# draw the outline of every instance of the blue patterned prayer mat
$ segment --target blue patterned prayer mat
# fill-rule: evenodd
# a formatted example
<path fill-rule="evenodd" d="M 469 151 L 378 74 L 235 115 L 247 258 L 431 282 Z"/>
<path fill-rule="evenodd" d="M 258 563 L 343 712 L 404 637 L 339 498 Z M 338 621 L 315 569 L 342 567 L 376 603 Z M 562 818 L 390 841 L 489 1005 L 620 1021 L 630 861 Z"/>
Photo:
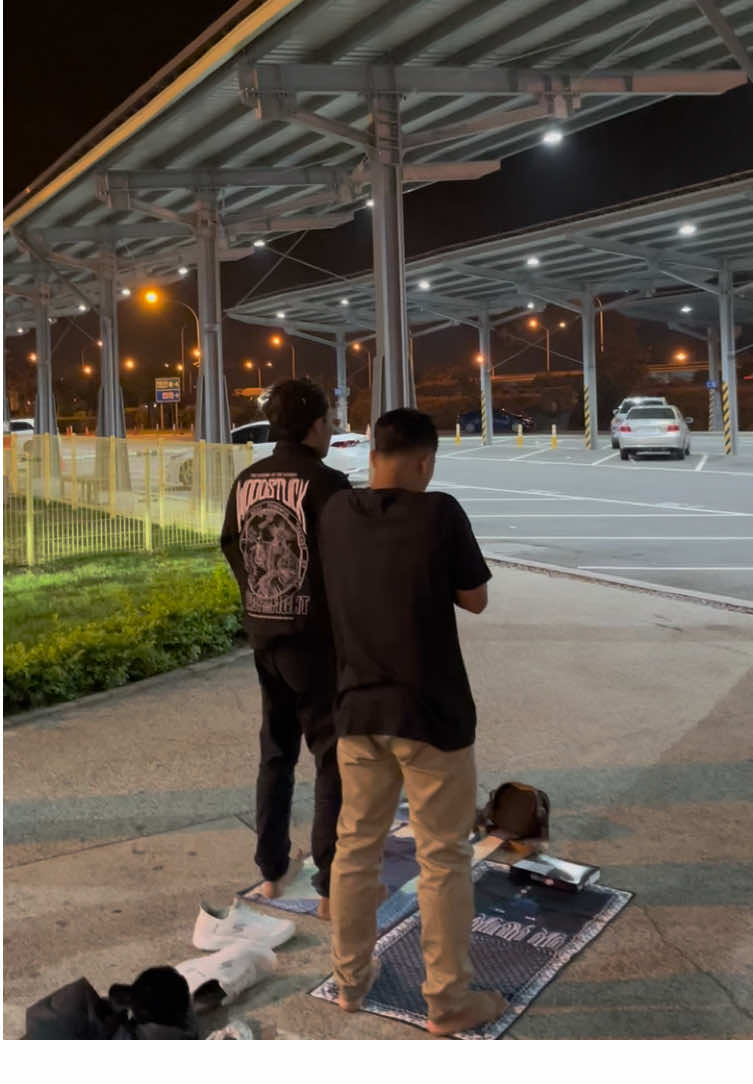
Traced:
<path fill-rule="evenodd" d="M 377 917 L 379 931 L 386 930 L 417 907 L 417 883 L 419 868 L 416 858 L 415 840 L 407 818 L 407 809 L 401 805 L 386 840 L 381 880 L 389 892 L 389 896 L 379 909 Z M 312 859 L 308 856 L 297 876 L 286 887 L 281 896 L 271 900 L 261 896 L 258 892 L 260 882 L 237 893 L 239 898 L 289 912 L 301 914 L 315 914 L 320 899 L 311 882 L 316 869 Z M 500 840 L 492 837 L 474 842 L 474 864 L 482 861 L 500 847 Z"/>
<path fill-rule="evenodd" d="M 511 882 L 508 865 L 484 861 L 474 867 L 475 913 L 472 930 L 471 955 L 475 975 L 474 988 L 500 991 L 510 1004 L 507 1012 L 498 1020 L 474 1030 L 456 1034 L 459 1039 L 498 1039 L 520 1016 L 547 984 L 614 919 L 630 900 L 633 894 L 596 884 L 574 894 L 537 884 L 521 885 Z M 420 989 L 425 976 L 420 944 L 420 916 L 416 909 L 377 940 L 375 952 L 382 964 L 380 976 L 363 1003 L 363 1010 L 425 1028 L 427 1023 L 426 1008 Z M 338 992 L 332 975 L 310 993 L 315 997 L 335 1001 Z"/>

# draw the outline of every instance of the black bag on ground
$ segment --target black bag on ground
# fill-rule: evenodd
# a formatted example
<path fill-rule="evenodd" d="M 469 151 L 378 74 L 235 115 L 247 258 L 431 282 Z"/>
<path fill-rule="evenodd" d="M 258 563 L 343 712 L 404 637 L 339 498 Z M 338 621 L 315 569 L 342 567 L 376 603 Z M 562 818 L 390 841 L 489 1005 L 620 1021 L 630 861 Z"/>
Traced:
<path fill-rule="evenodd" d="M 483 826 L 489 831 L 509 840 L 524 840 L 532 842 L 547 842 L 549 838 L 549 825 L 550 803 L 547 793 L 530 785 L 517 782 L 507 782 L 491 792 L 489 801 L 481 814 Z"/>

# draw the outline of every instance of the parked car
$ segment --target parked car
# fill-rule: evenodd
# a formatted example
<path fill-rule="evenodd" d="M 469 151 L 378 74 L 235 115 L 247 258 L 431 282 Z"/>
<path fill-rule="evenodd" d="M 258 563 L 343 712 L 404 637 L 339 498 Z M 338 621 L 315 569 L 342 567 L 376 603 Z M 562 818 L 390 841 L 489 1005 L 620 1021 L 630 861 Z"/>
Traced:
<path fill-rule="evenodd" d="M 690 438 L 688 426 L 694 419 L 684 417 L 678 408 L 670 405 L 634 407 L 630 410 L 620 425 L 618 433 L 618 443 L 621 460 L 627 460 L 629 456 L 644 452 L 668 452 L 671 458 L 682 459 L 690 453 Z"/>
<path fill-rule="evenodd" d="M 623 422 L 629 410 L 637 406 L 651 406 L 666 405 L 667 401 L 665 397 L 635 396 L 631 396 L 622 400 L 619 406 L 613 410 L 613 416 L 611 422 L 611 444 L 614 449 L 618 448 L 618 432 L 620 424 Z"/>
<path fill-rule="evenodd" d="M 506 433 L 517 432 L 517 425 L 522 425 L 524 432 L 530 432 L 534 427 L 534 421 L 529 417 L 499 408 L 493 408 L 493 433 Z M 481 433 L 481 410 L 475 410 L 458 415 L 461 431 L 468 434 Z"/>
<path fill-rule="evenodd" d="M 333 435 L 328 453 L 324 460 L 325 464 L 344 473 L 355 480 L 363 477 L 368 478 L 370 441 L 365 434 L 348 432 Z M 253 463 L 272 455 L 276 442 L 272 437 L 270 422 L 261 419 L 231 429 L 231 444 L 236 445 L 253 444 Z M 190 488 L 193 481 L 193 449 L 184 448 L 174 453 L 167 451 L 166 468 L 166 477 L 168 484 Z"/>
<path fill-rule="evenodd" d="M 20 434 L 34 434 L 34 418 L 16 418 L 4 422 L 3 429 L 5 434 L 19 433 Z"/>

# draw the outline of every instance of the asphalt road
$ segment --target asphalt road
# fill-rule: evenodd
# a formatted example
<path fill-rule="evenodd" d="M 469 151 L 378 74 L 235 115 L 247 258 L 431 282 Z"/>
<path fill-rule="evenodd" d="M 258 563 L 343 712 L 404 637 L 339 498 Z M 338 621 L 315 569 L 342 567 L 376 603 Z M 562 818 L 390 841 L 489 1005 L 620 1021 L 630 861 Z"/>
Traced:
<path fill-rule="evenodd" d="M 597 451 L 586 450 L 580 437 L 566 436 L 552 450 L 548 436 L 528 436 L 519 448 L 514 437 L 498 436 L 492 446 L 483 447 L 479 438 L 463 438 L 459 446 L 450 438 L 442 438 L 432 488 L 448 490 L 463 504 L 486 554 L 523 561 L 533 561 L 608 576 L 753 601 L 753 434 L 741 435 L 739 455 L 733 459 L 720 454 L 721 437 L 717 434 L 694 434 L 691 456 L 679 463 L 658 455 L 622 462 L 605 434 Z"/>

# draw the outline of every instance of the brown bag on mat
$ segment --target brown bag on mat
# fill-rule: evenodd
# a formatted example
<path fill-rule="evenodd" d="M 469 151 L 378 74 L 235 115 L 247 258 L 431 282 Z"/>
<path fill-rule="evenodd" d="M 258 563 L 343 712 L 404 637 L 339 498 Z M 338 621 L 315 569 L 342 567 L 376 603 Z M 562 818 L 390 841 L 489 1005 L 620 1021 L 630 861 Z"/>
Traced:
<path fill-rule="evenodd" d="M 488 831 L 507 840 L 525 840 L 531 842 L 547 842 L 549 837 L 549 824 L 550 802 L 546 793 L 530 785 L 517 782 L 506 782 L 491 793 L 489 801 L 481 814 L 482 822 Z"/>

